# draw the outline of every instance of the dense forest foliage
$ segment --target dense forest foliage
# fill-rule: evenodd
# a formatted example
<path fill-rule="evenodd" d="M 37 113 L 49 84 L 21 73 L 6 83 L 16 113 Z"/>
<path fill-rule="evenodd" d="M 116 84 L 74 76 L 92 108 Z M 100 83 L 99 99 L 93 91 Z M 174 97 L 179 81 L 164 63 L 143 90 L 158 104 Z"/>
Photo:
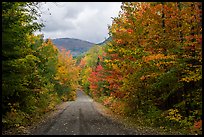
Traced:
<path fill-rule="evenodd" d="M 61 101 L 74 100 L 76 95 L 75 94 L 76 87 L 78 82 L 79 70 L 75 63 L 76 63 L 69 51 L 62 50 L 58 50 L 49 39 L 44 41 L 42 35 L 34 36 L 33 32 L 42 28 L 44 24 L 37 23 L 36 21 L 39 16 L 38 9 L 38 3 L 32 2 L 2 2 L 2 119 L 3 129 L 27 125 L 45 113 L 53 109 L 57 103 L 60 103 Z"/>
<path fill-rule="evenodd" d="M 85 91 L 96 100 L 111 108 L 117 113 L 141 119 L 148 125 L 155 127 L 159 127 L 164 128 L 169 127 L 176 130 L 183 130 L 189 132 L 194 132 L 201 133 L 202 129 L 202 51 L 202 4 L 197 2 L 123 2 L 121 8 L 122 10 L 109 27 L 109 34 L 113 40 L 101 47 L 93 47 L 81 60 L 80 67 L 82 68 L 81 77 L 81 83 Z"/>
<path fill-rule="evenodd" d="M 74 100 L 76 97 L 76 90 L 79 84 L 82 86 L 83 90 L 95 100 L 100 102 L 113 110 L 117 114 L 134 118 L 135 122 L 154 127 L 159 127 L 163 129 L 172 129 L 184 132 L 202 134 L 202 26 L 202 3 L 196 2 L 123 2 L 118 17 L 113 18 L 112 25 L 109 26 L 109 34 L 112 39 L 103 45 L 95 45 L 85 54 L 77 57 L 73 59 L 69 51 L 63 49 L 59 50 L 50 39 L 44 40 L 42 35 L 34 35 L 34 32 L 41 29 L 44 26 L 36 21 L 40 16 L 38 9 L 38 3 L 34 2 L 2 2 L 2 121 L 3 129 L 28 125 L 47 112 L 54 109 L 56 105 L 62 101 Z"/>

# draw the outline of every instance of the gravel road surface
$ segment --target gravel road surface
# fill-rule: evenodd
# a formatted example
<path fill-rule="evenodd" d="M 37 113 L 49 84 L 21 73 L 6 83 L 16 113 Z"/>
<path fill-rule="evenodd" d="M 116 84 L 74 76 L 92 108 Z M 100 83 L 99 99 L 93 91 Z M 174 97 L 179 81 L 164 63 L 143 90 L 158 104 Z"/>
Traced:
<path fill-rule="evenodd" d="M 93 105 L 93 100 L 82 91 L 81 90 L 77 90 L 77 99 L 74 101 L 69 101 L 65 103 L 64 102 L 63 108 L 59 111 L 55 117 L 48 120 L 37 127 L 29 134 L 36 135 L 140 135 L 136 131 L 125 127 L 124 125 L 104 115 L 102 115 L 101 110 L 97 110 L 100 108 L 95 107 L 94 103 Z"/>

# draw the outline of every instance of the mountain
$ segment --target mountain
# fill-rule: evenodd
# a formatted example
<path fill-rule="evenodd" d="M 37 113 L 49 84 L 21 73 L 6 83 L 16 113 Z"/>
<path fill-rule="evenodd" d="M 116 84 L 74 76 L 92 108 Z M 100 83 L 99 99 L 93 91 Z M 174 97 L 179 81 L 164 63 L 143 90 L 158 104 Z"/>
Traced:
<path fill-rule="evenodd" d="M 97 44 L 98 45 L 102 45 L 112 40 L 112 39 L 113 38 L 109 37 L 102 42 Z"/>
<path fill-rule="evenodd" d="M 96 44 L 94 43 L 93 43 L 86 41 L 78 39 L 70 38 L 55 38 L 57 39 L 52 39 L 52 42 L 58 47 L 56 48 L 62 49 L 60 48 L 65 48 L 66 50 L 70 50 L 72 55 L 73 56 L 78 56 L 78 55 L 83 53 L 87 51 L 93 46 Z"/>

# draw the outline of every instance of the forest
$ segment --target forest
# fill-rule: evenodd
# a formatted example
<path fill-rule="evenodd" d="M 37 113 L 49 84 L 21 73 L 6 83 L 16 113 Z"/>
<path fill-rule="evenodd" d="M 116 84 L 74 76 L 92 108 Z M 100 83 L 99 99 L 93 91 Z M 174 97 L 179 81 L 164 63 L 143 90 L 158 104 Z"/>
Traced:
<path fill-rule="evenodd" d="M 2 2 L 2 124 L 3 129 L 15 128 L 28 125 L 46 113 L 54 109 L 56 105 L 64 101 L 76 100 L 76 88 L 82 88 L 86 94 L 90 96 L 96 101 L 101 103 L 112 110 L 115 113 L 120 115 L 134 118 L 135 122 L 145 125 L 166 129 L 178 130 L 184 133 L 191 133 L 202 134 L 202 26 L 202 2 L 123 2 L 118 17 L 114 18 L 112 24 L 108 27 L 111 40 L 103 45 L 94 45 L 86 54 L 73 58 L 69 51 L 57 49 L 50 39 L 44 40 L 42 35 L 34 35 L 34 31 L 39 30 L 44 26 L 36 21 L 40 16 L 37 2 Z"/>

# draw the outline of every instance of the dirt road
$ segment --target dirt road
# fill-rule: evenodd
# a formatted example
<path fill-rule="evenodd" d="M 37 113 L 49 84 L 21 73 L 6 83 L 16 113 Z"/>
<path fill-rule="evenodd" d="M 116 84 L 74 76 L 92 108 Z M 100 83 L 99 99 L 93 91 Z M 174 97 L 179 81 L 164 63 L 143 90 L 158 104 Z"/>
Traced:
<path fill-rule="evenodd" d="M 83 92 L 79 89 L 77 92 L 77 97 L 76 101 L 72 101 L 66 102 L 63 109 L 53 118 L 37 127 L 31 134 L 34 135 L 134 135 L 132 134 L 137 135 L 140 134 L 130 129 L 124 128 L 126 127 L 122 124 L 117 122 L 101 114 L 99 108 L 95 107 L 93 104 L 93 100 Z"/>

